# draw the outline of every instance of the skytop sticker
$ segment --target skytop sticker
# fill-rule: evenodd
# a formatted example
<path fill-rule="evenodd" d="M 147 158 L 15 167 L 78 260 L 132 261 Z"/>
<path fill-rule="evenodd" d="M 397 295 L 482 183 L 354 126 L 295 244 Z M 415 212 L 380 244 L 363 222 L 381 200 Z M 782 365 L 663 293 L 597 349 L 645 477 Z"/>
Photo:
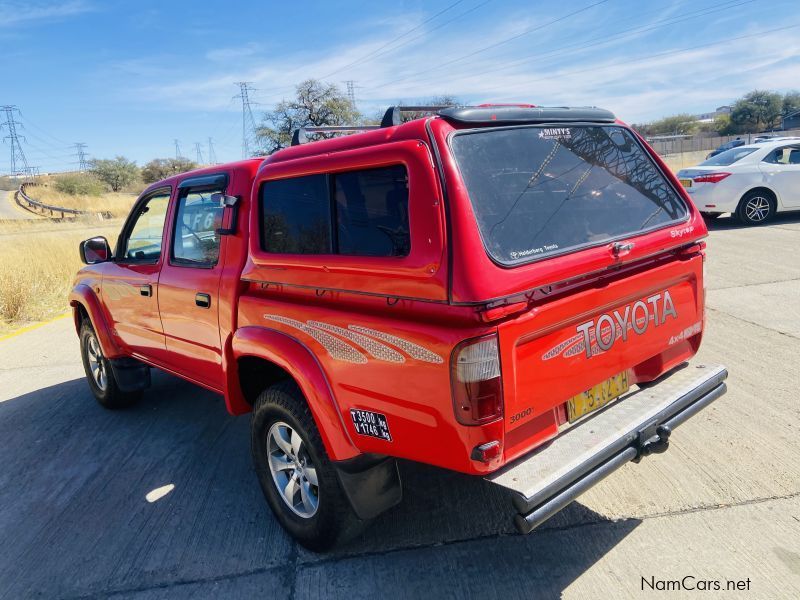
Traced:
<path fill-rule="evenodd" d="M 557 140 L 564 139 L 568 140 L 571 139 L 571 129 L 567 128 L 544 128 L 539 132 L 538 137 L 542 139 L 553 140 Z"/>

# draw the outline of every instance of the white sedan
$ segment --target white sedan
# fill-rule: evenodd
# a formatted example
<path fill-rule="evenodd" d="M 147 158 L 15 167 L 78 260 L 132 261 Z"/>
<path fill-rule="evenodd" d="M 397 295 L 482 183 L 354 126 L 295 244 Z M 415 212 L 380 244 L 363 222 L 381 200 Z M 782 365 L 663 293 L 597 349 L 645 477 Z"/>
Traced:
<path fill-rule="evenodd" d="M 694 167 L 680 170 L 677 175 L 700 211 L 708 218 L 714 218 L 723 213 L 732 213 L 745 224 L 761 224 L 770 219 L 777 211 L 800 210 L 800 140 L 781 140 L 741 146 L 721 153 Z"/>

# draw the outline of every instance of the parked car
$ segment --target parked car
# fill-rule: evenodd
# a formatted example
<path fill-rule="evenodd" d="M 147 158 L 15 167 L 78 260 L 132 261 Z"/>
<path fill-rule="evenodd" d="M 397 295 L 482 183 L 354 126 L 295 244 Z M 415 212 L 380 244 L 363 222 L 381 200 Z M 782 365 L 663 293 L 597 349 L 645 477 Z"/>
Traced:
<path fill-rule="evenodd" d="M 752 225 L 765 223 L 779 211 L 800 210 L 800 140 L 788 139 L 741 146 L 718 155 L 694 167 L 678 171 L 678 177 L 706 218 L 715 218 L 724 213 L 731 213 L 744 223 Z"/>
<path fill-rule="evenodd" d="M 79 250 L 86 266 L 77 275 L 70 298 L 89 388 L 102 406 L 115 410 L 135 403 L 149 383 L 149 368 L 160 368 L 222 395 L 230 414 L 251 413 L 251 447 L 256 476 L 279 523 L 303 545 L 320 551 L 402 500 L 397 458 L 480 476 L 513 491 L 517 528 L 527 533 L 622 464 L 668 449 L 671 431 L 725 392 L 725 367 L 687 363 L 697 352 L 704 330 L 704 271 L 706 226 L 679 182 L 642 138 L 604 109 L 486 105 L 443 109 L 403 123 L 403 109 L 393 107 L 375 130 L 303 144 L 307 131 L 296 131 L 295 144 L 268 157 L 195 170 L 150 185 L 136 202 L 113 251 L 103 237 L 83 241 Z"/>
<path fill-rule="evenodd" d="M 734 139 L 721 145 L 706 156 L 706 160 L 707 159 L 711 158 L 721 153 L 734 148 L 745 145 L 747 142 L 739 138 Z"/>

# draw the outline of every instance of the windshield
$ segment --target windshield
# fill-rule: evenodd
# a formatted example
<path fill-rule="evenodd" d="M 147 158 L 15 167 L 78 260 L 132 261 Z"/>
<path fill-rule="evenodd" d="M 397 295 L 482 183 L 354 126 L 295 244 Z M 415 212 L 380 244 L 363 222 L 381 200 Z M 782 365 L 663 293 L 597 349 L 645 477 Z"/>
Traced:
<path fill-rule="evenodd" d="M 452 150 L 467 188 L 487 252 L 499 263 L 512 265 L 607 242 L 613 239 L 638 234 L 682 219 L 687 213 L 687 207 L 630 131 L 618 126 L 529 127 L 478 129 L 454 134 L 451 139 Z"/>
<path fill-rule="evenodd" d="M 755 151 L 757 148 L 739 147 L 725 151 L 699 164 L 699 166 L 726 166 L 730 165 Z"/>

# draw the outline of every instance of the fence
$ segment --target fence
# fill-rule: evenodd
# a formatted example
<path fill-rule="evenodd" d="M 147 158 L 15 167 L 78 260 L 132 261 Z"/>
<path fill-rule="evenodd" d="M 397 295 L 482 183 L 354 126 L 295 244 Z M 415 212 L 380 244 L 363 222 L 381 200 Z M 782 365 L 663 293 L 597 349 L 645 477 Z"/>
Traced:
<path fill-rule="evenodd" d="M 22 183 L 15 194 L 16 202 L 21 205 L 25 203 L 29 209 L 37 212 L 45 216 L 63 219 L 69 217 L 73 218 L 79 216 L 88 215 L 93 214 L 88 212 L 76 209 L 72 209 L 48 204 L 38 201 L 27 195 L 27 188 L 38 184 L 34 183 Z M 100 219 L 109 218 L 110 213 L 97 213 Z"/>
<path fill-rule="evenodd" d="M 648 143 L 662 156 L 693 152 L 710 151 L 729 141 L 740 138 L 749 143 L 755 138 L 763 134 L 744 134 L 729 136 L 700 135 L 690 136 L 668 136 L 661 139 L 657 136 L 648 139 Z M 800 129 L 775 132 L 768 134 L 775 136 L 793 136 L 800 137 Z"/>

